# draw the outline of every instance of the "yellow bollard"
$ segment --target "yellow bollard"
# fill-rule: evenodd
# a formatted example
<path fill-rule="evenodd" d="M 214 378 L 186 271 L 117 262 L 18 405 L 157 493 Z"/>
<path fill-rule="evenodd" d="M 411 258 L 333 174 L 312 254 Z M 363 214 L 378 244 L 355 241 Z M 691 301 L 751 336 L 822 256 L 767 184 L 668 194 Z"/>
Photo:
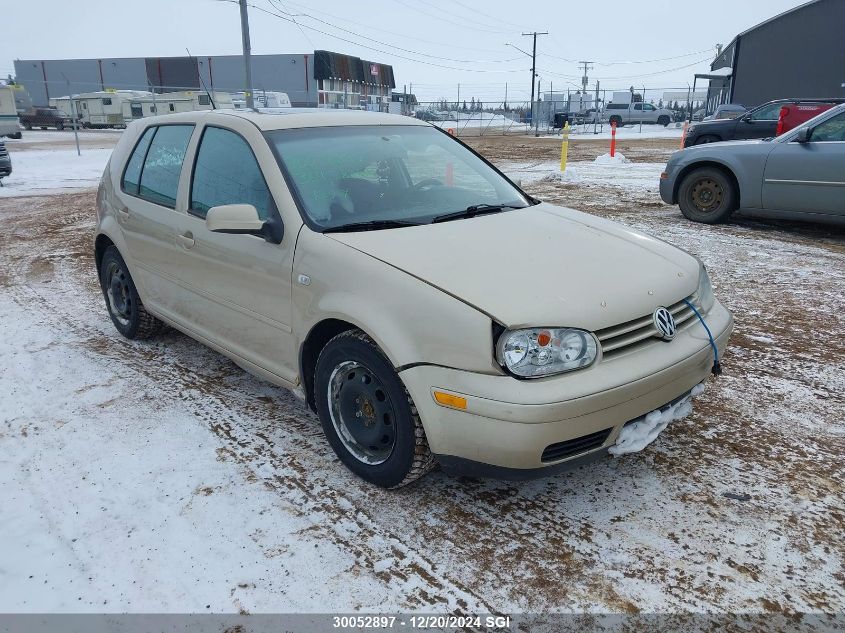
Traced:
<path fill-rule="evenodd" d="M 567 163 L 568 151 L 570 128 L 568 120 L 562 130 L 561 156 L 560 161 L 560 172 L 565 172 Z"/>

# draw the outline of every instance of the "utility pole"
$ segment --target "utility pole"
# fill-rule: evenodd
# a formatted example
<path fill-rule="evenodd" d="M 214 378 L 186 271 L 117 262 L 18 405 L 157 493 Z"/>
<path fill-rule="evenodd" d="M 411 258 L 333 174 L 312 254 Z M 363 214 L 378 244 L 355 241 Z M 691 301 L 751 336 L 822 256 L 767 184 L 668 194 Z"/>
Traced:
<path fill-rule="evenodd" d="M 245 66 L 245 72 L 246 88 L 245 92 L 246 106 L 249 109 L 254 109 L 254 101 L 252 93 L 251 57 L 251 49 L 248 18 L 247 5 L 246 0 L 239 0 L 241 22 L 242 34 L 243 54 Z"/>
<path fill-rule="evenodd" d="M 76 147 L 78 156 L 81 156 L 78 134 L 77 119 L 74 96 L 73 96 L 71 88 L 71 83 L 67 76 L 62 72 L 61 74 L 66 81 L 68 90 L 68 95 L 70 103 L 72 120 L 75 140 Z"/>
<path fill-rule="evenodd" d="M 580 61 L 578 66 L 582 66 L 584 73 L 582 79 L 582 93 L 585 94 L 587 93 L 588 78 L 588 71 L 594 67 L 593 62 L 589 61 Z"/>
<path fill-rule="evenodd" d="M 533 38 L 532 58 L 531 79 L 531 101 L 530 105 L 532 114 L 532 120 L 534 117 L 534 102 L 536 71 L 536 69 L 537 35 L 547 35 L 549 32 L 531 32 L 529 33 L 522 33 L 523 36 L 532 36 Z"/>

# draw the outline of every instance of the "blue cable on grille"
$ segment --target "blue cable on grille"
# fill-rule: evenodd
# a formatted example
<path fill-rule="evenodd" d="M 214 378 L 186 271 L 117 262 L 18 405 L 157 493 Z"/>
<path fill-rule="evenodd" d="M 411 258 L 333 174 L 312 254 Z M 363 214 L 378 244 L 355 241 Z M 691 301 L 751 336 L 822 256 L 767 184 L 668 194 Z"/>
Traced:
<path fill-rule="evenodd" d="M 711 332 L 705 321 L 700 313 L 692 303 L 688 300 L 684 299 L 683 301 L 687 306 L 691 308 L 703 326 L 708 335 L 710 344 L 713 350 L 714 358 L 714 363 L 711 370 L 712 374 L 717 376 L 721 374 L 722 372 L 721 366 L 719 361 L 718 350 Z"/>

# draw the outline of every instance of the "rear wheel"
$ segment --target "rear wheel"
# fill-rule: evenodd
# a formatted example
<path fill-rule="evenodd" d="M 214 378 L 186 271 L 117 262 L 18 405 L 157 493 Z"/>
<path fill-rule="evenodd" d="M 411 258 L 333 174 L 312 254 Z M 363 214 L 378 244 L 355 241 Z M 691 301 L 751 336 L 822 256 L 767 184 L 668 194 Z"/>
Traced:
<path fill-rule="evenodd" d="M 141 301 L 133 280 L 123 259 L 115 246 L 109 246 L 104 253 L 100 267 L 100 283 L 111 319 L 118 331 L 128 339 L 145 339 L 157 333 L 163 328 L 163 323 L 147 312 Z"/>
<path fill-rule="evenodd" d="M 10 134 L 9 137 L 10 138 L 18 140 L 22 138 L 22 133 L 20 132 L 16 132 L 18 133 Z"/>
<path fill-rule="evenodd" d="M 64 123 L 60 121 L 56 123 L 56 130 L 60 130 L 59 131 L 64 129 Z"/>
<path fill-rule="evenodd" d="M 32 125 L 30 122 L 26 122 L 25 124 L 24 122 L 24 127 L 27 131 L 31 131 L 33 126 Z"/>
<path fill-rule="evenodd" d="M 621 117 L 617 116 L 614 116 L 610 117 L 609 121 L 611 125 L 616 124 L 616 127 L 621 127 L 624 125 Z"/>
<path fill-rule="evenodd" d="M 662 115 L 658 117 L 657 123 L 665 127 L 669 125 L 671 121 L 670 117 L 666 115 Z"/>
<path fill-rule="evenodd" d="M 679 188 L 679 205 L 684 216 L 693 221 L 712 224 L 726 221 L 736 208 L 737 193 L 734 185 L 730 178 L 721 170 L 713 168 L 701 168 L 693 171 L 684 178 Z"/>
<path fill-rule="evenodd" d="M 318 357 L 314 378 L 315 400 L 319 416 L 327 439 L 340 460 L 353 472 L 370 483 L 386 488 L 395 488 L 409 484 L 432 469 L 435 464 L 415 405 L 392 365 L 371 338 L 358 329 L 343 332 L 329 341 Z"/>

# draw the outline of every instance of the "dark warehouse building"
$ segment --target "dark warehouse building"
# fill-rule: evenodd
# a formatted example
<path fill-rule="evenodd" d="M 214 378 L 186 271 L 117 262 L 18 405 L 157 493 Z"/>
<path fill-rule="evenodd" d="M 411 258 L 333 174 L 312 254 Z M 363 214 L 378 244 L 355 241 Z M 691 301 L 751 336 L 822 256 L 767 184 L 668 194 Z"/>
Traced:
<path fill-rule="evenodd" d="M 736 36 L 711 65 L 712 72 L 730 70 L 723 79 L 710 79 L 710 99 L 719 102 L 736 103 L 751 107 L 779 98 L 845 97 L 845 0 L 813 0 L 770 19 Z"/>

